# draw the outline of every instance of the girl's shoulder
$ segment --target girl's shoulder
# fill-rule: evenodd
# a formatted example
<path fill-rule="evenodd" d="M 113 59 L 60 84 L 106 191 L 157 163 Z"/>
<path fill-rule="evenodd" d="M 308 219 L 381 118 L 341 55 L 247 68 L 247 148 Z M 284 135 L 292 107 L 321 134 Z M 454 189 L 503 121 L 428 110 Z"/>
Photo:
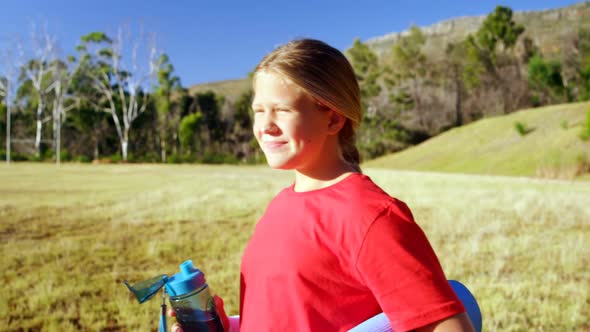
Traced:
<path fill-rule="evenodd" d="M 296 193 L 291 190 L 286 191 L 288 198 L 299 198 L 290 201 L 295 204 L 299 201 L 304 205 L 312 205 L 320 207 L 322 210 L 337 211 L 339 212 L 336 214 L 354 216 L 355 219 L 372 220 L 388 209 L 400 210 L 399 206 L 405 211 L 405 204 L 399 200 L 390 195 L 379 186 L 367 175 L 360 173 L 353 173 L 339 182 L 329 187 L 315 191 L 303 193 Z"/>
<path fill-rule="evenodd" d="M 354 210 L 361 214 L 366 216 L 369 220 L 373 220 L 382 214 L 394 212 L 404 219 L 413 219 L 410 210 L 404 202 L 392 196 L 371 180 L 369 176 L 362 174 L 353 181 L 347 191 L 347 197 L 343 200 Z"/>
<path fill-rule="evenodd" d="M 376 203 L 379 205 L 388 205 L 397 200 L 379 186 L 367 175 L 360 173 L 354 173 L 345 180 L 349 179 L 349 181 L 342 181 L 342 187 L 340 188 L 341 192 L 342 200 L 348 204 L 353 203 L 358 203 L 364 206 L 371 203 Z"/>

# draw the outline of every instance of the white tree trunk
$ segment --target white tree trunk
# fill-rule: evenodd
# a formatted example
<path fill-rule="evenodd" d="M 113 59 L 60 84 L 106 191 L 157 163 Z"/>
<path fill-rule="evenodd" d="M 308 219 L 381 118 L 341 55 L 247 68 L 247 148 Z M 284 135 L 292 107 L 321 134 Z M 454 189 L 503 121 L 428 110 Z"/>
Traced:
<path fill-rule="evenodd" d="M 11 149 L 10 151 L 11 145 L 11 121 L 10 123 L 11 117 L 11 109 L 7 99 L 7 103 L 6 105 L 7 109 L 6 130 L 6 163 L 10 165 L 11 153 Z"/>
<path fill-rule="evenodd" d="M 166 142 L 165 138 L 160 137 L 160 141 L 161 155 L 161 161 L 164 163 L 166 163 L 166 157 L 167 159 L 166 152 Z"/>
<path fill-rule="evenodd" d="M 6 163 L 10 165 L 11 159 L 11 106 L 13 103 L 16 93 L 15 89 L 18 85 L 14 84 L 18 81 L 18 73 L 22 65 L 21 55 L 19 56 L 14 53 L 12 48 L 7 49 L 2 51 L 0 55 L 0 61 L 2 61 L 2 67 L 4 70 L 0 75 L 0 94 L 4 97 L 4 101 L 6 106 Z M 19 49 L 18 45 L 15 45 L 14 49 Z"/>
<path fill-rule="evenodd" d="M 123 161 L 126 162 L 128 161 L 128 153 L 129 133 L 130 129 L 129 125 L 126 125 L 124 129 L 123 136 L 122 145 Z"/>
<path fill-rule="evenodd" d="M 42 116 L 43 110 L 43 101 L 44 97 L 41 93 L 39 97 L 39 102 L 36 115 L 37 115 L 36 126 L 36 130 L 35 145 L 34 145 L 36 152 L 38 158 L 42 157 L 41 156 L 40 146 L 41 142 L 42 124 L 43 122 Z"/>
<path fill-rule="evenodd" d="M 60 153 L 60 136 L 61 132 L 60 127 L 61 122 L 60 113 L 60 99 L 59 95 L 60 91 L 60 87 L 54 88 L 55 94 L 53 105 L 53 145 L 55 156 L 56 164 L 59 165 L 61 161 L 60 158 L 61 154 Z"/>
<path fill-rule="evenodd" d="M 99 152 L 98 141 L 96 138 L 93 143 L 94 145 L 94 150 L 93 154 L 94 160 L 98 161 L 99 159 Z"/>
<path fill-rule="evenodd" d="M 128 148 L 128 138 L 125 137 L 121 142 L 122 151 L 123 161 L 125 161 L 126 163 L 128 156 L 127 152 Z"/>
<path fill-rule="evenodd" d="M 56 111 L 54 113 L 54 127 L 55 125 L 54 134 L 54 148 L 56 160 L 56 164 L 60 166 L 61 160 L 61 125 L 62 121 L 61 114 L 61 104 L 60 106 L 58 102 L 56 102 L 56 108 L 55 106 Z"/>

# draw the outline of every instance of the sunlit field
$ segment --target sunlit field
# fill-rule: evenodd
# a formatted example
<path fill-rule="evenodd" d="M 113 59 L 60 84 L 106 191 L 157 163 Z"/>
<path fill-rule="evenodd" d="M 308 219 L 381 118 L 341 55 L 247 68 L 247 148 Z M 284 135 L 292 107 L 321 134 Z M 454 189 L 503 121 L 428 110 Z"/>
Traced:
<path fill-rule="evenodd" d="M 242 250 L 270 199 L 292 180 L 289 172 L 272 171 L 266 167 L 174 165 L 80 165 L 22 164 L 0 165 L 0 231 L 1 245 L 0 331 L 156 331 L 159 311 L 159 298 L 141 305 L 132 297 L 121 282 L 127 280 L 134 282 L 164 273 L 174 274 L 183 260 L 192 259 L 205 273 L 212 291 L 224 298 L 229 314 L 238 314 L 239 264 Z M 485 331 L 590 331 L 590 183 L 486 176 L 442 174 L 366 169 L 366 173 L 391 194 L 407 202 L 439 256 L 448 278 L 460 280 L 472 290 L 481 305 Z"/>

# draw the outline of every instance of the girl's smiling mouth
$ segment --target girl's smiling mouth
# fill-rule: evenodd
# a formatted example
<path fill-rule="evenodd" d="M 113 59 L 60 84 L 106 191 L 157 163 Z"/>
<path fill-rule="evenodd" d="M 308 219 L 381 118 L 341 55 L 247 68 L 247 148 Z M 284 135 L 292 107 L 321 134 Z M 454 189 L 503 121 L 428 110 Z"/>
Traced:
<path fill-rule="evenodd" d="M 262 145 L 264 151 L 272 152 L 277 151 L 281 149 L 285 146 L 287 145 L 287 141 L 264 141 Z"/>

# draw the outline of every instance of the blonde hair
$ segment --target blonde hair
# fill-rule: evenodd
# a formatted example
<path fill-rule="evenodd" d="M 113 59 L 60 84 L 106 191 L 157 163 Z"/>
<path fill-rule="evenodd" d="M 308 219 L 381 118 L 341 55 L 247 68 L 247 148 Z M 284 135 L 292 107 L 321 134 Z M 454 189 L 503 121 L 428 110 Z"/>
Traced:
<path fill-rule="evenodd" d="M 362 111 L 359 86 L 352 66 L 343 54 L 338 50 L 321 41 L 312 39 L 297 39 L 278 47 L 263 58 L 254 71 L 254 81 L 258 73 L 264 72 L 275 73 L 288 79 L 314 98 L 322 105 L 339 113 L 347 119 L 339 134 L 339 143 L 343 159 L 360 172 L 360 155 L 355 144 L 356 136 L 355 131 L 362 121 Z"/>

